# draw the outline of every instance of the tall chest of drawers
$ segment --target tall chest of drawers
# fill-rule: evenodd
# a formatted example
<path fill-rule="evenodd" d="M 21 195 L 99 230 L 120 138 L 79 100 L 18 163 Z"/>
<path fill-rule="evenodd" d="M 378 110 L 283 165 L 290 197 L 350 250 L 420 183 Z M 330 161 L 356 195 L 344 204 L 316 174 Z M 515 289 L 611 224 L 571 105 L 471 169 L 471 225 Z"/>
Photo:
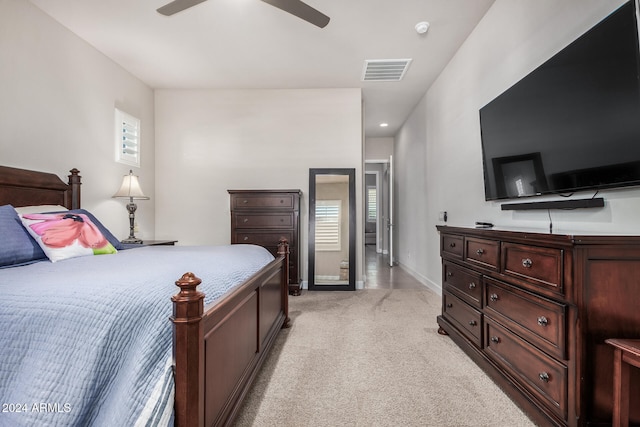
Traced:
<path fill-rule="evenodd" d="M 290 276 L 289 291 L 291 295 L 299 295 L 301 287 L 300 268 L 300 255 L 299 222 L 301 190 L 228 190 L 230 197 L 231 223 L 231 244 L 255 244 L 265 247 L 275 256 L 277 255 L 278 243 L 281 237 L 285 237 L 289 243 Z"/>
<path fill-rule="evenodd" d="M 613 352 L 603 341 L 608 338 L 640 338 L 640 236 L 580 235 L 439 226 L 442 264 L 442 313 L 437 320 L 442 334 L 447 334 L 539 425 L 575 426 L 610 425 L 612 412 L 612 374 Z M 631 399 L 640 400 L 640 374 L 633 371 L 631 379 Z M 631 408 L 631 420 L 640 424 L 640 408 Z"/>

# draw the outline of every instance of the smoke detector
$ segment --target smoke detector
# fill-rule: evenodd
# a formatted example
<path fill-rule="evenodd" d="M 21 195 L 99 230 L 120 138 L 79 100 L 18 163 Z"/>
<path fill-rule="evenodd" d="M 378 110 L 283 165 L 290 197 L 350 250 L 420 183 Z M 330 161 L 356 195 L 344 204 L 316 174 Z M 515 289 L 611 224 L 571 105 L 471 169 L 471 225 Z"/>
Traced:
<path fill-rule="evenodd" d="M 424 22 L 420 22 L 415 25 L 415 29 L 418 34 L 425 34 L 428 30 L 430 25 L 429 22 L 423 21 Z"/>

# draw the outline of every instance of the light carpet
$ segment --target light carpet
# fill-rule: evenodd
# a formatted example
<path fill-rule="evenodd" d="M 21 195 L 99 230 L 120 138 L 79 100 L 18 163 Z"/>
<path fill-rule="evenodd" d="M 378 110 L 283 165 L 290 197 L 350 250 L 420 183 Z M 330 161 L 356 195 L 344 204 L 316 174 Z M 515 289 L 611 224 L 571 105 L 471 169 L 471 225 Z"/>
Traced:
<path fill-rule="evenodd" d="M 426 288 L 422 290 L 407 289 L 388 290 L 376 289 L 342 292 L 304 291 L 301 296 L 289 297 L 292 328 L 281 331 L 274 347 L 248 395 L 236 421 L 236 427 L 255 426 L 301 427 L 322 426 L 418 426 L 456 427 L 467 426 L 523 427 L 534 425 L 510 399 L 447 337 L 437 334 L 436 316 L 441 313 L 441 297 Z"/>

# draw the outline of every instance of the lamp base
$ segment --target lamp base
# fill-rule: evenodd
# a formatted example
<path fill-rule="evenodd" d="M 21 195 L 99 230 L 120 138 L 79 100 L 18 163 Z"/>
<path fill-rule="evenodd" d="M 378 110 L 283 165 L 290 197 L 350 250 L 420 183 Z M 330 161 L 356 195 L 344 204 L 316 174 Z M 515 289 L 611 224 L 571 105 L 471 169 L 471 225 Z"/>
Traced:
<path fill-rule="evenodd" d="M 134 238 L 130 237 L 129 238 L 122 240 L 121 239 L 121 243 L 126 244 L 142 244 L 143 242 L 143 240 L 133 237 Z"/>

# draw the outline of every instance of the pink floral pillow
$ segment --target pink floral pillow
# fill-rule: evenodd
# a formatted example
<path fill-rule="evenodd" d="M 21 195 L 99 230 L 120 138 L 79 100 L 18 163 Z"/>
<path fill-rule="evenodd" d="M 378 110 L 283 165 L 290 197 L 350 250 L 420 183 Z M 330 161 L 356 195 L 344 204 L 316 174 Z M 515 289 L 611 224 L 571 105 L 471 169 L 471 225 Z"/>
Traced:
<path fill-rule="evenodd" d="M 84 214 L 62 212 L 49 214 L 27 214 L 21 215 L 22 223 L 31 236 L 36 240 L 49 259 L 53 262 L 65 259 L 89 255 L 110 254 L 118 252 L 104 236 L 93 222 Z"/>

